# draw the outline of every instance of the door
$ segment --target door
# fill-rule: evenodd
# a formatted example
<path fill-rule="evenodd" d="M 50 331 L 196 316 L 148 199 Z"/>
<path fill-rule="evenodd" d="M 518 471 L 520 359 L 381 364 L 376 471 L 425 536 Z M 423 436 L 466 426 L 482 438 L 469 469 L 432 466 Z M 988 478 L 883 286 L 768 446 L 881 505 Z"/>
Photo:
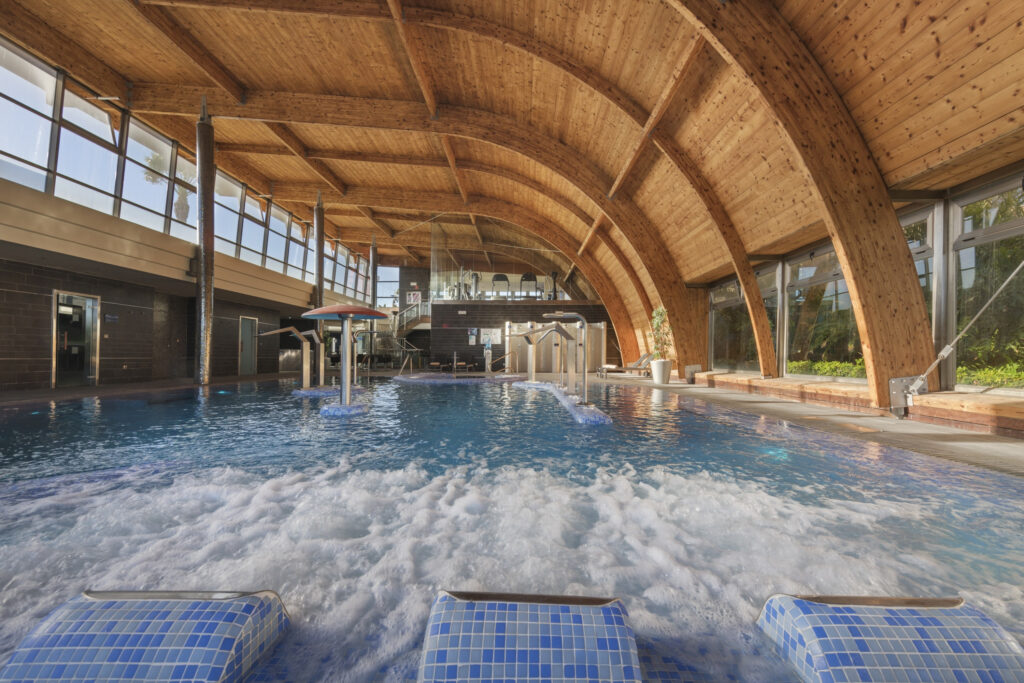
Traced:
<path fill-rule="evenodd" d="M 257 335 L 258 319 L 244 316 L 239 318 L 239 376 L 246 376 L 256 375 L 257 370 Z"/>
<path fill-rule="evenodd" d="M 99 339 L 99 313 L 100 301 L 98 297 L 55 291 L 52 327 L 54 331 L 53 344 L 51 385 L 55 387 L 83 386 L 96 385 L 98 377 Z"/>

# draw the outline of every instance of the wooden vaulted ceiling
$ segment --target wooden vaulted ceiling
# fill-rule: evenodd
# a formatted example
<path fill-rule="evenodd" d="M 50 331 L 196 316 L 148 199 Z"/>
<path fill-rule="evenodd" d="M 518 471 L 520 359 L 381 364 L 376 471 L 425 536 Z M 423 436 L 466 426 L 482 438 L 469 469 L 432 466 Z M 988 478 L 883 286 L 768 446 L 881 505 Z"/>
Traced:
<path fill-rule="evenodd" d="M 190 147 L 201 95 L 215 118 L 218 164 L 306 217 L 319 192 L 324 196 L 331 235 L 359 250 L 374 236 L 386 261 L 424 265 L 429 258 L 427 219 L 436 216 L 459 249 L 482 258 L 582 274 L 620 326 L 642 331 L 653 307 L 665 302 L 679 332 L 687 304 L 701 311 L 697 294 L 670 307 L 666 294 L 736 273 L 749 288 L 759 255 L 783 254 L 843 232 L 835 223 L 850 204 L 837 171 L 851 170 L 855 195 L 861 166 L 891 190 L 944 190 L 1024 158 L 1024 108 L 1019 85 L 1024 67 L 1024 5 L 1018 2 L 841 0 L 517 0 L 0 0 L 1 32 L 106 95 L 119 97 L 142 118 Z M 756 29 L 778 41 L 778 49 L 759 53 L 741 42 Z M 821 134 L 800 132 L 818 105 L 829 111 Z M 835 136 L 855 138 L 850 155 L 831 148 Z M 789 79 L 802 68 L 797 54 L 814 63 L 804 80 Z"/>

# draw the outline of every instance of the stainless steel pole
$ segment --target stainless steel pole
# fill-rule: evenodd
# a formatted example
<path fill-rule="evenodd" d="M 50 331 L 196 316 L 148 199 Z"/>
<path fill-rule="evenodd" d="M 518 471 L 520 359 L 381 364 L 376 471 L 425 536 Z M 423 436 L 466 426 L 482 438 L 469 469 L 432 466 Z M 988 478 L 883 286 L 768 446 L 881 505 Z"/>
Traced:
<path fill-rule="evenodd" d="M 198 208 L 198 242 L 196 250 L 196 313 L 195 382 L 200 385 L 209 385 L 211 378 L 212 331 L 214 298 L 214 258 L 215 252 L 214 235 L 214 188 L 215 178 L 214 155 L 214 131 L 211 119 L 207 113 L 205 98 L 203 98 L 200 118 L 196 126 L 196 152 Z"/>
<path fill-rule="evenodd" d="M 344 317 L 342 325 L 342 340 L 341 371 L 341 405 L 349 405 L 351 401 L 351 383 L 350 385 L 351 373 L 352 342 L 351 335 L 351 317 Z"/>

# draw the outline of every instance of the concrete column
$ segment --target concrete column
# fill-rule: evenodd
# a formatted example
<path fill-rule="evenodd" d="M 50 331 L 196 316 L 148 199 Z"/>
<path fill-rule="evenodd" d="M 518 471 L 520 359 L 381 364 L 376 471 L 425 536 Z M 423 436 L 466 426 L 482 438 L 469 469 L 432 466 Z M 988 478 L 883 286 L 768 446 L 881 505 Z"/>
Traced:
<path fill-rule="evenodd" d="M 195 383 L 202 385 L 209 385 L 211 377 L 212 332 L 214 297 L 214 190 L 215 178 L 214 155 L 214 132 L 212 121 L 207 112 L 204 98 L 202 104 L 201 115 L 196 127 L 196 152 L 198 204 L 198 244 L 196 250 L 196 306 Z"/>

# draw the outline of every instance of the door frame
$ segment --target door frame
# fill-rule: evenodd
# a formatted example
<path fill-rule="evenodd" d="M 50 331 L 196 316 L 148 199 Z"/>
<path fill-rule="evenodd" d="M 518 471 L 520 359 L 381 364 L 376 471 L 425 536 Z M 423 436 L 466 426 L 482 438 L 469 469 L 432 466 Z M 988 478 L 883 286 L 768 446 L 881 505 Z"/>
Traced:
<path fill-rule="evenodd" d="M 60 295 L 76 296 L 96 300 L 96 324 L 94 344 L 96 363 L 96 371 L 94 377 L 94 386 L 98 386 L 100 381 L 100 346 L 101 336 L 100 331 L 102 320 L 102 301 L 100 296 L 96 295 L 57 289 L 53 289 L 51 307 L 51 364 L 50 389 L 56 388 L 57 323 L 57 309 Z"/>
<path fill-rule="evenodd" d="M 237 373 L 240 378 L 244 375 L 241 374 L 242 364 L 242 320 L 247 319 L 255 321 L 255 325 L 253 338 L 256 343 L 253 350 L 254 370 L 253 374 L 244 376 L 253 376 L 258 375 L 258 337 L 259 317 L 244 316 L 239 316 L 238 335 L 238 360 Z"/>

